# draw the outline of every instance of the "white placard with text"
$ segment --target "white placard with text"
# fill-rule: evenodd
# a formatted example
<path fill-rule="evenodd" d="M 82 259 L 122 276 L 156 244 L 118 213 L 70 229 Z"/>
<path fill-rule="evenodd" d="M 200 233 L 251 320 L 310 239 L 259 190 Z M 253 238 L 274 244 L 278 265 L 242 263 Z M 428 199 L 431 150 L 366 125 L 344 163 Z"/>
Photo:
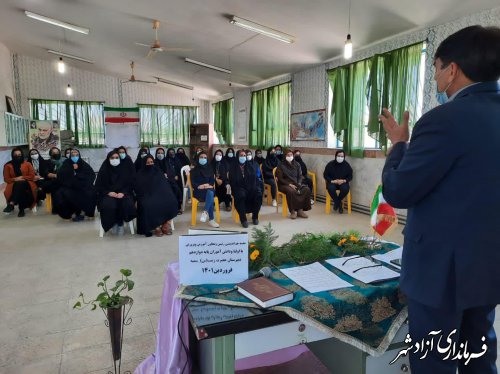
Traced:
<path fill-rule="evenodd" d="M 244 280 L 248 279 L 248 234 L 244 233 L 236 234 L 204 235 L 183 235 L 179 237 L 179 261 L 180 283 L 184 285 L 217 284 L 238 283 Z"/>

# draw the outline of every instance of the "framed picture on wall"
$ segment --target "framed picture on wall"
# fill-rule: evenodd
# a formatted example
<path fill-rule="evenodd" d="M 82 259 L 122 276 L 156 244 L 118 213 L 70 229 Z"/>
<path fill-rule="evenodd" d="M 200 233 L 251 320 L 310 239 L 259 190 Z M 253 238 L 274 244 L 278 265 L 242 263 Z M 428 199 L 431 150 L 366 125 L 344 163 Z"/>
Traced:
<path fill-rule="evenodd" d="M 6 96 L 6 111 L 13 114 L 17 114 L 17 111 L 12 98 L 8 96 Z"/>
<path fill-rule="evenodd" d="M 325 109 L 324 109 L 295 113 L 291 114 L 291 122 L 290 135 L 292 141 L 324 141 L 326 137 L 326 124 L 325 126 L 326 113 Z"/>

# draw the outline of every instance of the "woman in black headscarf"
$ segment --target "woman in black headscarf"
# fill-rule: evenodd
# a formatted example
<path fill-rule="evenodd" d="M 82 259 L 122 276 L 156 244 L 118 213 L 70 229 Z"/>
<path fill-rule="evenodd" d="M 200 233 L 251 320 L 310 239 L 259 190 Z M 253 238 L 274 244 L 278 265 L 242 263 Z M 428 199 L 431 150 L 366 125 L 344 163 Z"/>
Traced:
<path fill-rule="evenodd" d="M 135 169 L 134 163 L 131 158 L 128 154 L 127 149 L 123 146 L 121 146 L 117 148 L 117 151 L 119 155 L 120 159 L 120 163 L 124 162 L 126 164 L 130 165 Z"/>
<path fill-rule="evenodd" d="M 346 160 L 345 162 L 345 152 L 342 150 L 338 150 L 335 155 L 335 159 L 329 162 L 326 166 L 323 175 L 326 183 L 327 189 L 334 203 L 334 210 L 338 210 L 341 215 L 343 212 L 343 208 L 341 202 L 347 195 L 350 189 L 349 184 L 353 177 L 353 172 L 352 168 Z M 339 195 L 335 192 L 339 189 Z"/>
<path fill-rule="evenodd" d="M 56 147 L 52 147 L 49 151 L 49 160 L 46 161 L 47 169 L 47 174 L 42 187 L 45 194 L 51 194 L 51 198 L 52 202 L 51 207 L 51 213 L 55 215 L 57 212 L 57 207 L 61 204 L 57 200 L 58 196 L 56 192 L 61 186 L 57 178 L 57 171 L 61 168 L 65 158 L 61 156 L 61 150 Z"/>
<path fill-rule="evenodd" d="M 230 147 L 230 148 L 227 149 L 225 154 L 224 161 L 226 165 L 226 168 L 229 170 L 230 167 L 233 162 L 236 162 L 236 155 L 234 149 Z"/>
<path fill-rule="evenodd" d="M 171 185 L 165 177 L 163 173 L 154 163 L 154 159 L 152 155 L 147 155 L 143 161 L 144 165 L 137 174 L 134 189 L 136 194 L 138 207 L 138 214 L 137 223 L 138 233 L 148 237 L 152 236 L 152 230 L 158 236 L 168 235 L 172 234 L 171 221 L 177 214 L 177 208 L 176 199 L 172 191 Z"/>
<path fill-rule="evenodd" d="M 262 171 L 264 183 L 271 186 L 272 206 L 277 206 L 276 197 L 276 187 L 275 180 L 273 174 L 273 169 L 279 165 L 279 161 L 276 156 L 276 152 L 273 146 L 267 149 L 267 155 L 262 165 Z"/>
<path fill-rule="evenodd" d="M 36 193 L 37 187 L 34 181 L 35 173 L 32 165 L 25 161 L 21 149 L 17 147 L 11 150 L 11 158 L 13 159 L 5 164 L 3 170 L 3 177 L 6 184 L 4 195 L 8 206 L 2 211 L 5 213 L 11 213 L 14 209 L 15 205 L 18 205 L 19 210 L 18 217 L 25 217 L 24 209 L 35 206 L 36 200 Z"/>
<path fill-rule="evenodd" d="M 72 152 L 73 148 L 69 147 L 65 149 L 64 154 L 62 158 L 63 158 L 63 162 L 66 159 L 70 159 L 71 157 L 71 150 Z"/>
<path fill-rule="evenodd" d="M 223 151 L 219 148 L 215 153 L 211 163 L 214 174 L 215 180 L 215 192 L 220 202 L 224 202 L 227 211 L 231 211 L 231 196 L 230 192 L 228 188 L 229 184 L 228 177 L 228 170 L 224 161 L 223 160 Z"/>
<path fill-rule="evenodd" d="M 202 213 L 200 220 L 202 222 L 209 221 L 209 225 L 213 227 L 219 227 L 214 218 L 214 200 L 215 196 L 214 187 L 215 180 L 213 168 L 208 163 L 208 156 L 206 152 L 202 151 L 198 156 L 196 162 L 195 167 L 191 170 L 190 177 L 194 197 L 200 201 L 205 203 L 205 209 Z"/>
<path fill-rule="evenodd" d="M 57 200 L 59 203 L 57 210 L 60 217 L 64 219 L 69 219 L 73 216 L 73 222 L 84 221 L 83 211 L 87 217 L 94 217 L 96 204 L 96 197 L 94 185 L 95 173 L 88 163 L 81 159 L 80 152 L 76 149 L 72 149 L 70 159 L 65 160 L 61 168 L 57 174 L 57 178 L 61 186 L 57 192 Z"/>
<path fill-rule="evenodd" d="M 261 149 L 257 149 L 255 152 L 255 161 L 259 166 L 263 164 L 264 160 L 263 154 Z"/>
<path fill-rule="evenodd" d="M 47 161 L 44 160 L 36 149 L 30 149 L 28 155 L 27 162 L 31 163 L 35 172 L 34 182 L 36 183 L 37 189 L 37 201 L 39 207 L 41 203 L 46 198 L 46 194 L 44 186 L 46 182 L 48 172 L 48 168 Z"/>
<path fill-rule="evenodd" d="M 244 228 L 248 228 L 248 223 L 246 213 L 252 213 L 252 221 L 254 225 L 258 225 L 259 212 L 262 204 L 262 183 L 257 173 L 258 165 L 252 160 L 247 160 L 247 154 L 245 150 L 240 150 L 238 153 L 237 163 L 233 163 L 229 171 L 229 178 L 235 206 L 239 216 L 241 224 Z"/>
<path fill-rule="evenodd" d="M 188 157 L 185 153 L 185 152 L 184 148 L 180 147 L 177 150 L 175 157 L 178 161 L 181 166 L 181 167 L 189 165 L 191 163 Z"/>
<path fill-rule="evenodd" d="M 279 161 L 282 162 L 284 159 L 283 150 L 282 146 L 278 144 L 274 147 L 276 152 L 276 156 Z"/>
<path fill-rule="evenodd" d="M 144 164 L 144 162 L 143 161 L 146 156 L 150 154 L 149 149 L 148 147 L 141 147 L 139 151 L 136 159 L 134 163 L 136 171 L 138 171 Z"/>
<path fill-rule="evenodd" d="M 302 183 L 308 186 L 312 192 L 313 186 L 312 180 L 308 177 L 308 170 L 306 165 L 302 159 L 301 156 L 301 151 L 295 149 L 294 154 L 294 159 L 301 167 L 301 171 L 303 179 L 302 178 Z"/>
<path fill-rule="evenodd" d="M 182 205 L 182 190 L 179 188 L 177 171 L 175 167 L 175 160 L 173 160 L 175 153 L 173 149 L 168 150 L 173 153 L 172 162 L 170 162 L 169 155 L 166 157 L 164 148 L 159 147 L 161 148 L 157 148 L 155 155 L 155 164 L 163 173 L 171 185 L 172 191 L 176 197 L 177 201 L 178 214 L 183 214 L 181 209 Z"/>
<path fill-rule="evenodd" d="M 101 166 L 96 179 L 95 186 L 97 194 L 98 209 L 101 217 L 101 224 L 105 232 L 116 226 L 115 232 L 123 235 L 123 224 L 130 221 L 136 217 L 136 212 L 133 194 L 133 187 L 135 176 L 135 168 L 124 160 L 121 160 L 117 148 L 109 153 Z"/>
<path fill-rule="evenodd" d="M 307 211 L 311 209 L 311 200 L 310 202 L 311 190 L 306 185 L 302 184 L 302 174 L 300 165 L 294 160 L 293 153 L 291 150 L 287 150 L 284 161 L 279 164 L 276 171 L 276 177 L 278 185 L 280 191 L 286 194 L 286 197 L 291 220 L 299 217 L 304 218 L 308 218 L 307 214 L 303 211 Z"/>

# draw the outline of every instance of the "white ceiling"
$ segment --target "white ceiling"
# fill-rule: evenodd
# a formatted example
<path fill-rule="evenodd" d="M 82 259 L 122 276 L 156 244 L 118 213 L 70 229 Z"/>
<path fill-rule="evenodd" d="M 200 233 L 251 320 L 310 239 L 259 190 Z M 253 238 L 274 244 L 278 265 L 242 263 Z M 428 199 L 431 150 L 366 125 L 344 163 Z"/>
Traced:
<path fill-rule="evenodd" d="M 95 0 L 0 0 L 0 41 L 15 52 L 49 60 L 57 57 L 47 54 L 46 49 L 58 50 L 61 42 L 61 51 L 94 60 L 94 66 L 69 60 L 71 65 L 84 69 L 125 78 L 129 76 L 129 61 L 136 61 L 136 79 L 150 80 L 153 75 L 195 86 L 195 97 L 211 98 L 231 91 L 228 84 L 249 86 L 278 75 L 299 71 L 340 55 L 347 32 L 349 1 L 345 0 Z M 352 0 L 351 31 L 355 52 L 357 48 L 405 31 L 443 23 L 470 14 L 498 6 L 498 0 L 422 0 L 418 1 L 400 0 Z M 228 21 L 228 15 L 236 15 L 296 36 L 296 43 L 289 45 L 231 25 Z M 147 48 L 135 45 L 134 41 L 149 44 L 154 40 L 153 19 L 161 20 L 160 39 L 162 46 L 192 48 L 190 52 L 160 52 L 151 60 L 146 59 Z M 90 35 L 80 34 L 27 18 L 24 14 L 24 9 L 77 25 L 90 28 Z M 233 75 L 229 75 L 185 63 L 185 57 L 232 69 Z"/>

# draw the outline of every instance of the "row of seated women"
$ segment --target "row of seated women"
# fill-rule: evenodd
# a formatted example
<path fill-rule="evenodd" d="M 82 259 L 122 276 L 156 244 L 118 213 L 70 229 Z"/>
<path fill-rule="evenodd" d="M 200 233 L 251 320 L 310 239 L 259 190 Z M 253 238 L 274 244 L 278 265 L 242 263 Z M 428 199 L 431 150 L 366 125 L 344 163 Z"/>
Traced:
<path fill-rule="evenodd" d="M 78 150 L 67 149 L 63 158 L 58 148 L 50 149 L 50 161 L 43 160 L 37 150 L 30 150 L 28 158 L 25 162 L 21 150 L 17 148 L 12 150 L 12 160 L 4 166 L 5 194 L 8 203 L 3 212 L 10 213 L 15 205 L 19 206 L 19 216 L 24 216 L 24 210 L 44 199 L 46 192 L 52 195 L 52 212 L 67 220 L 82 221 L 85 215 L 93 218 L 96 205 L 101 213 L 101 222 L 105 231 L 112 229 L 119 233 L 123 232 L 123 223 L 137 217 L 136 204 L 139 211 L 138 232 L 150 236 L 152 230 L 158 235 L 171 233 L 169 222 L 175 215 L 181 213 L 183 177 L 179 170 L 190 163 L 182 147 L 177 150 L 158 148 L 154 158 L 147 148 L 141 148 L 134 164 L 123 146 L 109 153 L 102 165 L 94 184 L 95 175 L 91 167 L 81 158 Z M 281 146 L 269 148 L 266 159 L 262 158 L 262 151 L 257 150 L 254 159 L 250 150 L 242 150 L 235 153 L 232 148 L 228 149 L 225 156 L 222 150 L 217 150 L 209 164 L 206 152 L 199 149 L 192 164 L 191 179 L 194 197 L 205 202 L 205 210 L 201 216 L 201 221 L 208 221 L 209 225 L 217 227 L 213 212 L 214 196 L 230 210 L 233 198 L 243 227 L 248 227 L 246 213 L 252 213 L 252 223 L 257 224 L 262 199 L 263 183 L 267 182 L 271 187 L 272 198 L 276 199 L 276 185 L 272 170 L 276 167 L 276 179 L 279 190 L 286 195 L 291 218 L 306 217 L 305 211 L 311 208 L 311 182 L 307 175 L 307 168 L 301 158 L 299 151 L 281 153 Z M 341 201 L 349 191 L 348 183 L 352 178 L 352 169 L 344 159 L 344 152 L 338 151 L 335 159 L 325 167 L 324 177 L 335 208 L 342 212 Z M 161 207 L 162 200 L 170 209 L 164 211 Z M 160 176 L 161 183 L 151 183 Z M 172 207 L 176 207 L 178 212 L 172 212 Z M 158 199 L 149 197 L 158 195 Z"/>

